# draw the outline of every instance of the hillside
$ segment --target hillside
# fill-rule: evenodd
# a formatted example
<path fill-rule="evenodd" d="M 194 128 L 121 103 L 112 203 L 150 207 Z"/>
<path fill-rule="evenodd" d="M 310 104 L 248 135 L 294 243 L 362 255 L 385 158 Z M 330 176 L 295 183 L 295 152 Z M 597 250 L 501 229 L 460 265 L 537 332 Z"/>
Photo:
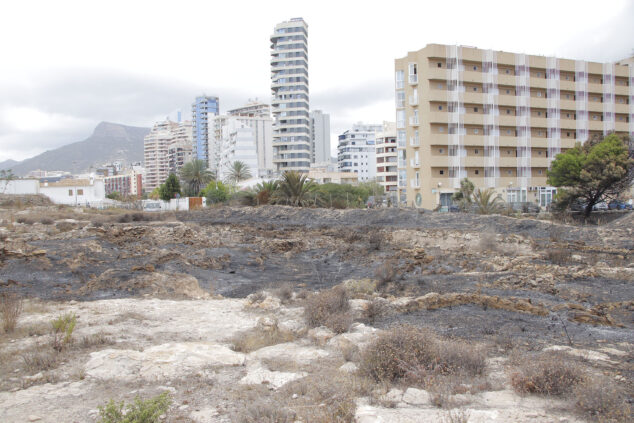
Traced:
<path fill-rule="evenodd" d="M 121 160 L 127 163 L 138 161 L 143 161 L 143 138 L 149 132 L 149 128 L 127 126 L 120 124 L 105 122 L 101 122 L 97 126 L 90 137 L 85 140 L 65 145 L 56 149 L 48 151 L 18 163 L 14 163 L 9 166 L 17 176 L 23 176 L 35 169 L 50 170 L 61 170 L 73 173 L 79 173 L 90 170 L 90 166 L 94 167 L 117 160 Z"/>
<path fill-rule="evenodd" d="M 16 165 L 20 162 L 13 160 L 10 159 L 0 162 L 0 170 L 10 169 L 14 168 L 12 167 Z"/>

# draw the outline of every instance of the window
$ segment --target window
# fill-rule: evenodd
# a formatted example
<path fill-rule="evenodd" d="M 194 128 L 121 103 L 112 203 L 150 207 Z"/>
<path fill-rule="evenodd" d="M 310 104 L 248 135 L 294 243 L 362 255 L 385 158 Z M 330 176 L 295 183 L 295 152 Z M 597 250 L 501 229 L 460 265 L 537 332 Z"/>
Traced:
<path fill-rule="evenodd" d="M 442 68 L 442 63 L 440 62 L 438 62 L 437 65 L 438 68 Z"/>
<path fill-rule="evenodd" d="M 439 153 L 443 154 L 444 153 L 444 149 L 440 148 L 442 149 L 439 149 Z"/>
<path fill-rule="evenodd" d="M 77 191 L 77 195 L 82 196 L 83 196 L 83 189 L 78 189 Z"/>
<path fill-rule="evenodd" d="M 566 99 L 569 99 L 570 97 L 570 95 L 568 94 L 566 94 Z"/>
<path fill-rule="evenodd" d="M 477 92 L 477 87 L 473 87 L 473 91 L 476 92 Z"/>
<path fill-rule="evenodd" d="M 69 196 L 72 196 L 73 195 L 73 191 L 71 188 L 68 193 Z"/>
<path fill-rule="evenodd" d="M 475 175 L 479 175 L 479 170 L 475 170 L 474 174 L 475 172 Z"/>
<path fill-rule="evenodd" d="M 540 91 L 537 92 L 537 97 L 542 97 L 542 92 Z"/>
<path fill-rule="evenodd" d="M 512 174 L 512 170 L 507 170 L 507 174 L 510 175 Z"/>
<path fill-rule="evenodd" d="M 438 127 L 438 132 L 443 133 L 444 131 L 444 127 L 440 126 L 442 127 Z"/>
<path fill-rule="evenodd" d="M 442 175 L 444 175 L 444 170 L 439 170 L 439 174 Z"/>
<path fill-rule="evenodd" d="M 568 112 L 566 115 L 567 118 L 570 118 L 570 114 Z"/>
<path fill-rule="evenodd" d="M 541 116 L 542 113 L 540 112 L 542 111 L 538 111 L 537 114 L 539 116 Z"/>
<path fill-rule="evenodd" d="M 566 133 L 568 138 L 569 136 L 570 138 L 570 134 L 572 133 L 568 132 Z"/>
<path fill-rule="evenodd" d="M 541 77 L 541 75 L 542 77 L 541 72 L 537 72 L 537 77 Z"/>
<path fill-rule="evenodd" d="M 474 154 L 477 154 L 475 155 L 479 154 L 479 150 L 477 149 L 475 149 L 474 152 Z"/>
<path fill-rule="evenodd" d="M 439 105 L 438 108 L 438 110 L 442 110 L 443 109 L 442 105 Z"/>
<path fill-rule="evenodd" d="M 405 106 L 405 92 L 403 91 L 397 91 L 396 94 L 396 106 L 397 108 L 401 108 Z"/>
<path fill-rule="evenodd" d="M 475 134 L 479 134 L 479 129 L 474 129 L 473 132 Z"/>
<path fill-rule="evenodd" d="M 477 66 L 473 66 L 473 70 L 476 71 L 477 71 L 478 67 L 477 69 Z"/>
<path fill-rule="evenodd" d="M 395 80 L 395 84 L 397 89 L 403 88 L 404 86 L 404 71 L 400 70 L 398 71 L 396 71 Z"/>
<path fill-rule="evenodd" d="M 509 114 L 510 116 L 511 111 L 512 110 L 508 109 L 506 111 L 508 116 Z"/>
<path fill-rule="evenodd" d="M 506 74 L 510 74 L 510 70 L 508 69 L 506 69 L 505 72 Z M 508 94 L 508 91 L 507 92 Z"/>
<path fill-rule="evenodd" d="M 473 110 L 475 111 L 473 112 L 478 112 L 478 108 L 476 107 L 475 106 Z"/>
<path fill-rule="evenodd" d="M 542 174 L 542 170 L 538 170 L 538 174 L 542 175 L 540 174 Z"/>
<path fill-rule="evenodd" d="M 437 83 L 437 88 L 439 89 L 443 89 L 443 84 L 439 83 L 438 85 Z"/>
<path fill-rule="evenodd" d="M 508 130 L 507 128 L 506 133 L 507 135 L 511 135 L 511 130 Z"/>
<path fill-rule="evenodd" d="M 508 88 L 506 91 L 506 94 L 510 94 L 510 90 Z M 508 71 L 507 72 L 508 74 Z"/>
<path fill-rule="evenodd" d="M 542 155 L 542 151 L 538 151 L 538 155 Z"/>

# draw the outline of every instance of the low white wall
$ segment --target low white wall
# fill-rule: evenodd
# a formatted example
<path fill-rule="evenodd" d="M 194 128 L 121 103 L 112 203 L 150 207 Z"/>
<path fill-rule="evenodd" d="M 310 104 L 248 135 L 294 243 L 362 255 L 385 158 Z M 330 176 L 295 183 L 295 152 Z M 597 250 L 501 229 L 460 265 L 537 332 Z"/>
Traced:
<path fill-rule="evenodd" d="M 35 179 L 17 179 L 9 181 L 5 180 L 0 180 L 0 194 L 27 195 L 31 195 L 40 194 L 40 189 L 39 180 Z"/>

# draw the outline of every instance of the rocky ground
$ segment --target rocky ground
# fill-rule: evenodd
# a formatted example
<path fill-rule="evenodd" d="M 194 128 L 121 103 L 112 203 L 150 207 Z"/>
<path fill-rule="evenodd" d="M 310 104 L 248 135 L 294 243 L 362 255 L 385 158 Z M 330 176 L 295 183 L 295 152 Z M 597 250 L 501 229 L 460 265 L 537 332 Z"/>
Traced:
<path fill-rule="evenodd" d="M 279 207 L 223 208 L 162 216 L 119 212 L 76 211 L 45 205 L 0 208 L 0 293 L 15 292 L 27 299 L 15 332 L 0 335 L 0 421 L 98 421 L 97 407 L 110 399 L 127 400 L 170 391 L 173 401 L 164 421 L 222 422 L 229 421 L 338 421 L 379 422 L 452 421 L 586 421 L 571 405 L 571 397 L 521 394 L 511 388 L 511 375 L 518 356 L 557 350 L 592 373 L 605 375 L 632 399 L 634 323 L 633 214 L 627 214 L 601 226 L 568 226 L 530 218 L 424 213 L 413 210 L 332 210 Z M 359 371 L 365 346 L 400 323 L 431 329 L 444 339 L 461 341 L 486 351 L 486 369 L 477 381 L 461 381 L 476 388 L 454 388 L 439 399 L 433 386 L 404 381 L 386 384 L 368 380 Z M 349 295 L 353 323 L 342 330 L 308 326 L 303 309 L 313 292 L 344 285 Z M 72 344 L 57 353 L 51 347 L 50 320 L 69 311 L 78 316 Z M 254 333 L 267 340 L 246 348 L 239 346 Z M 342 409 L 336 420 L 324 410 Z"/>

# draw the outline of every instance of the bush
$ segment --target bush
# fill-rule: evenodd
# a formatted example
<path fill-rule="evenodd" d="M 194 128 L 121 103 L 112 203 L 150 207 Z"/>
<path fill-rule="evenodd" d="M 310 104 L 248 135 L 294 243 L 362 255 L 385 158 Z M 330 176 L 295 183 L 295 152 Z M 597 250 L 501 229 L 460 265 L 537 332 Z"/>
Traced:
<path fill-rule="evenodd" d="M 277 328 L 279 327 L 276 326 L 271 328 L 256 328 L 236 335 L 233 339 L 233 349 L 236 351 L 246 353 L 254 351 L 264 347 L 292 341 L 296 338 L 292 332 Z"/>
<path fill-rule="evenodd" d="M 511 374 L 511 384 L 515 391 L 519 393 L 529 393 L 558 396 L 572 392 L 575 387 L 584 380 L 584 373 L 578 363 L 571 361 L 570 357 L 559 353 L 552 353 L 543 353 L 532 359 L 525 359 L 520 362 L 517 370 Z"/>
<path fill-rule="evenodd" d="M 632 421 L 632 410 L 627 401 L 627 396 L 625 391 L 615 384 L 615 382 L 605 377 L 596 377 L 587 380 L 583 383 L 576 386 L 574 390 L 574 397 L 576 398 L 575 407 L 578 412 L 583 415 L 592 419 L 600 421 L 612 421 L 621 422 Z"/>
<path fill-rule="evenodd" d="M 337 333 L 341 333 L 346 332 L 352 322 L 348 300 L 348 294 L 345 288 L 338 286 L 331 289 L 319 292 L 308 297 L 305 304 L 304 312 L 307 323 L 310 327 L 326 326 Z"/>
<path fill-rule="evenodd" d="M 158 423 L 160 420 L 160 416 L 167 412 L 172 401 L 168 393 L 165 392 L 157 396 L 147 400 L 143 400 L 137 396 L 133 403 L 127 405 L 123 402 L 119 403 L 115 403 L 112 399 L 104 406 L 99 406 L 100 423 Z"/>
<path fill-rule="evenodd" d="M 5 332 L 9 333 L 14 331 L 23 308 L 23 302 L 21 297 L 14 293 L 6 292 L 0 295 L 0 312 L 2 316 L 3 328 Z"/>
<path fill-rule="evenodd" d="M 381 290 L 389 283 L 395 280 L 397 269 L 397 262 L 394 260 L 386 260 L 385 262 L 377 267 L 375 271 L 375 276 L 377 280 L 377 284 L 376 289 Z"/>
<path fill-rule="evenodd" d="M 57 355 L 49 350 L 45 351 L 35 351 L 27 353 L 21 356 L 24 363 L 25 369 L 29 372 L 34 374 L 39 372 L 48 370 L 56 367 L 57 363 Z"/>
<path fill-rule="evenodd" d="M 549 261 L 554 264 L 561 266 L 565 265 L 569 263 L 571 259 L 571 251 L 567 249 L 563 248 L 552 248 L 547 251 L 546 256 Z"/>
<path fill-rule="evenodd" d="M 54 220 L 50 218 L 45 217 L 40 219 L 40 223 L 44 225 L 50 225 L 54 223 Z"/>
<path fill-rule="evenodd" d="M 56 227 L 59 232 L 66 232 L 71 230 L 74 229 L 75 225 L 73 223 L 69 222 L 60 222 L 55 225 Z"/>
<path fill-rule="evenodd" d="M 72 342 L 72 334 L 76 325 L 77 319 L 75 313 L 68 313 L 60 316 L 51 322 L 53 338 L 52 342 L 53 344 L 53 348 L 57 351 L 61 351 L 64 347 Z"/>
<path fill-rule="evenodd" d="M 406 378 L 413 382 L 424 385 L 428 377 L 436 375 L 464 375 L 474 376 L 483 374 L 486 363 L 486 355 L 484 350 L 476 347 L 464 341 L 441 340 L 432 331 L 405 325 L 396 327 L 389 331 L 382 334 L 368 346 L 362 355 L 360 366 L 362 372 L 377 381 L 385 381 L 390 382 Z"/>

